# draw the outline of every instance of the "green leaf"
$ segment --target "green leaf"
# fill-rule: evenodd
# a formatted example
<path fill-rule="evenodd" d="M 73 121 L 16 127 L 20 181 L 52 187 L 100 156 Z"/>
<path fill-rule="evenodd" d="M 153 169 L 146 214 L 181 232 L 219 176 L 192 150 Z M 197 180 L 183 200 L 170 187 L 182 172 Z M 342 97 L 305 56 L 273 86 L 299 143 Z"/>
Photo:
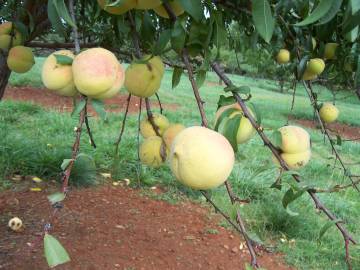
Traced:
<path fill-rule="evenodd" d="M 54 55 L 58 64 L 63 65 L 72 65 L 73 60 L 74 59 L 70 57 L 65 55 L 55 54 Z"/>
<path fill-rule="evenodd" d="M 185 44 L 186 38 L 186 33 L 184 28 L 179 19 L 178 18 L 174 24 L 171 36 L 171 46 L 174 51 L 179 52 L 183 49 Z"/>
<path fill-rule="evenodd" d="M 220 95 L 217 105 L 217 109 L 218 109 L 223 106 L 228 105 L 230 105 L 236 102 L 236 98 L 235 100 L 234 96 L 229 96 L 227 97 L 223 95 Z"/>
<path fill-rule="evenodd" d="M 260 125 L 262 121 L 262 116 L 261 112 L 255 104 L 251 102 L 248 102 L 247 105 L 255 115 L 255 119 L 258 124 Z"/>
<path fill-rule="evenodd" d="M 227 138 L 233 148 L 234 152 L 237 152 L 238 148 L 237 139 L 237 135 L 240 124 L 241 119 L 243 115 L 242 114 L 238 114 L 233 117 L 228 119 L 225 124 L 224 127 L 222 134 Z"/>
<path fill-rule="evenodd" d="M 71 114 L 71 116 L 74 116 L 80 114 L 80 113 L 84 108 L 86 104 L 86 102 L 83 98 L 82 100 L 79 100 L 81 101 L 77 103 Z"/>
<path fill-rule="evenodd" d="M 183 73 L 183 69 L 179 67 L 175 67 L 173 71 L 172 80 L 172 89 L 176 88 L 180 81 L 182 73 Z"/>
<path fill-rule="evenodd" d="M 272 143 L 275 147 L 280 149 L 282 145 L 282 136 L 280 131 L 278 130 L 277 130 L 273 132 L 271 136 L 271 141 Z"/>
<path fill-rule="evenodd" d="M 249 86 L 242 86 L 238 87 L 233 85 L 229 86 L 228 86 L 224 88 L 224 91 L 227 92 L 231 92 L 240 94 L 249 95 L 251 91 L 251 90 Z"/>
<path fill-rule="evenodd" d="M 339 219 L 335 219 L 337 220 L 333 220 L 327 221 L 321 229 L 319 233 L 318 241 L 320 242 L 322 237 L 323 237 L 323 236 L 331 227 L 337 223 L 341 222 L 343 220 Z"/>
<path fill-rule="evenodd" d="M 105 107 L 103 101 L 95 99 L 92 99 L 91 102 L 91 104 L 94 109 L 99 116 L 103 121 L 106 121 L 107 117 L 107 112 L 106 114 Z"/>
<path fill-rule="evenodd" d="M 337 135 L 336 136 L 337 139 L 336 144 L 340 146 L 342 145 L 342 140 L 341 136 Z"/>
<path fill-rule="evenodd" d="M 224 112 L 223 111 L 220 115 L 215 124 L 214 130 L 217 131 L 219 130 L 219 127 L 222 121 L 227 118 L 233 113 L 240 110 L 237 109 L 235 108 L 230 108 L 226 109 Z"/>
<path fill-rule="evenodd" d="M 69 165 L 73 160 L 74 159 L 64 159 L 61 165 L 61 168 L 64 172 L 66 170 Z"/>
<path fill-rule="evenodd" d="M 206 70 L 198 70 L 196 74 L 196 83 L 198 88 L 199 88 L 204 84 L 206 77 Z"/>
<path fill-rule="evenodd" d="M 154 51 L 154 55 L 160 55 L 163 51 L 168 43 L 169 43 L 171 36 L 171 29 L 169 29 L 162 31 L 162 33 L 160 35 L 158 40 L 155 45 Z"/>
<path fill-rule="evenodd" d="M 52 205 L 58 202 L 60 202 L 64 200 L 65 198 L 65 194 L 61 192 L 57 192 L 47 196 L 48 199 Z"/>
<path fill-rule="evenodd" d="M 257 31 L 264 40 L 268 43 L 269 43 L 272 37 L 274 31 L 275 21 L 275 20 L 272 14 L 270 5 L 268 1 L 266 0 L 254 0 L 252 3 L 252 15 L 255 26 Z"/>
<path fill-rule="evenodd" d="M 307 63 L 310 57 L 307 55 L 305 55 L 300 61 L 298 66 L 297 67 L 297 79 L 300 80 L 302 79 L 304 73 L 307 66 Z"/>
<path fill-rule="evenodd" d="M 54 2 L 50 0 L 49 2 L 48 0 L 47 11 L 49 20 L 53 28 L 55 29 L 56 33 L 64 37 L 66 36 L 66 29 L 62 22 L 54 5 Z"/>
<path fill-rule="evenodd" d="M 60 17 L 68 24 L 72 27 L 76 28 L 76 24 L 75 23 L 70 16 L 67 6 L 65 4 L 64 0 L 51 0 L 49 1 L 53 1 L 54 5 L 59 16 Z"/>
<path fill-rule="evenodd" d="M 298 215 L 298 213 L 296 213 L 288 209 L 288 205 L 300 197 L 305 191 L 306 190 L 302 189 L 299 191 L 294 192 L 293 188 L 289 188 L 287 192 L 285 194 L 282 200 L 282 204 L 283 206 L 286 210 L 291 216 Z"/>
<path fill-rule="evenodd" d="M 340 9 L 342 4 L 343 0 L 336 0 L 338 1 L 334 1 L 330 8 L 330 10 L 321 18 L 317 24 L 318 25 L 320 25 L 325 24 L 333 19 L 336 15 Z"/>
<path fill-rule="evenodd" d="M 198 22 L 202 19 L 204 15 L 203 10 L 201 3 L 201 1 L 195 1 L 183 0 L 179 0 L 179 1 L 181 5 L 188 14 L 189 14 Z"/>
<path fill-rule="evenodd" d="M 319 4 L 318 5 L 309 16 L 302 21 L 294 25 L 297 26 L 304 26 L 315 22 L 319 20 L 325 16 L 330 10 L 337 0 L 321 0 Z"/>
<path fill-rule="evenodd" d="M 46 259 L 48 264 L 50 268 L 66 263 L 70 261 L 70 258 L 66 250 L 56 238 L 47 233 L 46 233 L 44 237 L 44 250 Z"/>
<path fill-rule="evenodd" d="M 356 27 L 359 26 L 360 22 L 360 10 L 353 14 L 355 15 L 350 16 L 350 18 L 344 22 L 343 27 L 343 33 L 347 33 Z"/>

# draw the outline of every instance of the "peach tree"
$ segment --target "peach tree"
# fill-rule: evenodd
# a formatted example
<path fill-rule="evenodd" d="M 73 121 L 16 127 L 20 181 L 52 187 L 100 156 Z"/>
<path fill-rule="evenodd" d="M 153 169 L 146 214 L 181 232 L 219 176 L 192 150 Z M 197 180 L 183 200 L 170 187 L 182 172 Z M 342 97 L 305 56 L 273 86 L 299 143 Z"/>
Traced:
<path fill-rule="evenodd" d="M 341 138 L 333 139 L 328 132 L 327 123 L 336 120 L 338 113 L 332 104 L 320 104 L 312 87 L 313 82 L 325 84 L 335 92 L 343 84 L 360 97 L 360 74 L 359 41 L 360 3 L 356 0 L 305 0 L 297 1 L 275 0 L 201 0 L 196 1 L 182 0 L 82 0 L 78 1 L 68 0 L 2 0 L 0 11 L 0 98 L 2 98 L 11 72 L 26 73 L 34 63 L 34 57 L 30 48 L 41 48 L 55 51 L 46 60 L 43 68 L 42 79 L 45 86 L 60 95 L 72 97 L 77 101 L 72 114 L 79 115 L 72 155 L 60 165 L 63 171 L 61 192 L 50 195 L 49 199 L 55 213 L 61 210 L 65 198 L 69 195 L 68 182 L 74 162 L 79 156 L 80 138 L 84 124 L 94 147 L 95 145 L 87 119 L 87 107 L 90 103 L 102 118 L 106 117 L 102 100 L 114 97 L 123 84 L 128 92 L 126 109 L 120 134 L 116 144 L 117 153 L 125 125 L 131 96 L 141 97 L 140 103 L 145 102 L 147 117 L 140 124 L 140 131 L 145 140 L 139 148 L 139 159 L 144 165 L 157 167 L 168 160 L 176 178 L 182 183 L 198 190 L 231 225 L 244 236 L 251 256 L 251 267 L 259 268 L 254 246 L 259 244 L 248 235 L 238 207 L 233 218 L 229 216 L 213 202 L 206 190 L 224 184 L 232 204 L 236 205 L 238 200 L 227 179 L 231 171 L 239 144 L 245 143 L 257 134 L 272 153 L 275 163 L 295 180 L 287 187 L 282 203 L 289 214 L 293 214 L 288 205 L 304 194 L 310 195 L 316 209 L 329 219 L 321 230 L 321 236 L 334 224 L 344 239 L 346 263 L 351 270 L 349 245 L 357 243 L 343 223 L 319 199 L 316 188 L 302 184 L 302 179 L 297 169 L 306 165 L 311 155 L 310 138 L 306 131 L 297 126 L 285 126 L 274 132 L 271 139 L 264 133 L 259 110 L 251 102 L 251 89 L 245 85 L 235 85 L 225 74 L 221 65 L 221 49 L 223 45 L 231 49 L 235 58 L 243 46 L 253 46 L 272 55 L 278 69 L 286 69 L 295 88 L 299 82 L 304 86 L 323 132 L 332 148 L 334 154 L 350 184 L 346 186 L 337 186 L 336 190 L 349 187 L 358 190 L 359 179 L 351 174 L 334 145 L 341 143 Z M 201 127 L 186 128 L 180 124 L 170 125 L 163 116 L 152 114 L 149 98 L 155 96 L 160 100 L 157 93 L 164 73 L 164 64 L 173 67 L 172 88 L 176 88 L 182 76 L 188 76 L 199 110 Z M 205 114 L 204 104 L 199 91 L 209 70 L 214 71 L 225 85 L 224 91 L 219 94 L 218 108 L 215 127 L 210 126 Z M 51 218 L 44 226 L 44 244 L 46 259 L 51 267 L 70 261 L 69 256 L 58 240 L 50 234 L 53 224 Z M 186 149 L 188 140 L 194 140 L 207 149 L 206 162 L 215 168 L 211 175 L 204 169 L 194 176 L 190 167 L 202 166 L 201 157 L 194 153 L 183 156 L 181 150 Z M 117 59 L 132 63 L 125 71 Z M 272 187 L 282 189 L 282 181 L 276 181 Z"/>

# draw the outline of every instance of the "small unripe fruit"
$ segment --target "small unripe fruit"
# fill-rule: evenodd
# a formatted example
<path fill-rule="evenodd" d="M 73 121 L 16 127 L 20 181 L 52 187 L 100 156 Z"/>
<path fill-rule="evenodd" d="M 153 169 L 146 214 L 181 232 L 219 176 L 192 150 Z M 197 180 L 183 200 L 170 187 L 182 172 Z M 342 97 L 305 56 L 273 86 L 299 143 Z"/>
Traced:
<path fill-rule="evenodd" d="M 234 163 L 234 154 L 233 149 L 227 139 L 221 134 L 207 128 L 198 126 L 194 126 L 185 129 L 178 134 L 172 144 L 169 161 L 171 169 L 178 181 L 185 185 L 194 189 L 205 190 L 217 187 L 224 183 L 231 173 Z"/>
<path fill-rule="evenodd" d="M 322 59 L 318 58 L 313 58 L 315 59 L 310 59 L 307 65 L 307 67 L 306 69 L 310 74 L 319 75 L 324 71 L 325 67 L 325 63 Z"/>
<path fill-rule="evenodd" d="M 168 2 L 171 7 L 173 11 L 176 16 L 179 16 L 184 13 L 184 9 L 183 8 L 179 2 L 178 0 L 176 0 Z M 166 10 L 163 6 L 164 5 L 160 5 L 160 6 L 154 8 L 153 10 L 160 16 L 164 18 L 169 18 L 169 16 Z"/>
<path fill-rule="evenodd" d="M 105 49 L 101 48 L 91 48 L 93 49 L 88 49 L 82 52 L 76 56 L 72 64 L 73 76 L 75 85 L 79 92 L 87 96 L 94 96 L 99 95 L 105 92 L 113 86 L 116 80 L 118 73 L 119 67 L 119 63 L 117 59 L 113 53 Z"/>
<path fill-rule="evenodd" d="M 4 50 L 8 50 L 10 46 L 11 40 L 11 35 L 9 34 L 3 34 L 1 35 L 0 36 L 0 49 Z M 22 44 L 22 40 L 21 35 L 20 33 L 16 31 L 12 41 L 12 47 L 18 46 Z"/>
<path fill-rule="evenodd" d="M 339 112 L 339 110 L 331 103 L 324 103 L 320 109 L 319 112 L 321 120 L 326 123 L 330 123 L 334 122 L 338 118 Z"/>
<path fill-rule="evenodd" d="M 164 67 L 162 62 L 159 57 L 154 57 L 145 63 L 137 61 L 133 62 L 127 69 L 125 75 L 125 86 L 128 92 L 135 96 L 142 97 L 149 97 L 156 93 L 160 87 L 162 78 L 164 73 Z M 147 60 L 149 56 L 144 56 L 143 61 Z"/>
<path fill-rule="evenodd" d="M 7 60 L 7 64 L 10 70 L 11 70 L 17 73 L 24 73 L 30 70 L 35 63 L 34 56 L 31 49 L 27 47 L 21 46 L 17 46 L 10 49 L 9 54 Z"/>
<path fill-rule="evenodd" d="M 324 58 L 327 59 L 334 59 L 336 55 L 336 50 L 338 46 L 338 43 L 326 43 L 325 45 L 324 54 Z"/>
<path fill-rule="evenodd" d="M 162 152 L 165 158 L 166 158 L 166 148 L 161 138 L 157 136 L 153 136 L 146 138 L 142 144 L 141 143 L 139 151 L 140 159 L 142 163 L 151 167 L 158 167 L 163 163 L 162 154 Z"/>
<path fill-rule="evenodd" d="M 164 116 L 160 114 L 154 113 L 153 116 L 153 120 L 156 126 L 158 127 L 159 135 L 162 136 L 164 132 L 169 126 L 170 124 L 168 119 Z M 148 119 L 146 118 L 147 119 L 143 119 L 140 123 L 140 132 L 143 137 L 146 138 L 157 135 L 153 127 Z"/>
<path fill-rule="evenodd" d="M 288 50 L 284 49 L 280 49 L 279 53 L 277 54 L 276 59 L 279 64 L 284 64 L 290 61 L 290 52 Z"/>
<path fill-rule="evenodd" d="M 281 134 L 282 138 L 282 145 L 280 146 L 281 150 L 285 153 L 292 154 L 303 152 L 304 152 L 310 149 L 310 137 L 307 131 L 301 127 L 288 125 L 290 126 L 285 126 L 280 128 L 279 130 Z"/>
<path fill-rule="evenodd" d="M 162 138 L 163 136 L 163 139 L 167 148 L 170 149 L 172 144 L 172 143 L 177 135 L 183 130 L 185 129 L 185 126 L 181 124 L 171 124 L 164 132 Z"/>

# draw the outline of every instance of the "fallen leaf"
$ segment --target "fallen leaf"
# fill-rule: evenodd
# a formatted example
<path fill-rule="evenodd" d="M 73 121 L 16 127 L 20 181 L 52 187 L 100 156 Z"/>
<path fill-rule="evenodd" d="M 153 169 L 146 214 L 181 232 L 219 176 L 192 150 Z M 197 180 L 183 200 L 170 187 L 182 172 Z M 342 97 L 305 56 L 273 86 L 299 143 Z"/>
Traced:
<path fill-rule="evenodd" d="M 36 188 L 30 188 L 30 191 L 37 192 L 43 191 L 42 190 L 42 189 L 38 187 L 34 187 Z"/>

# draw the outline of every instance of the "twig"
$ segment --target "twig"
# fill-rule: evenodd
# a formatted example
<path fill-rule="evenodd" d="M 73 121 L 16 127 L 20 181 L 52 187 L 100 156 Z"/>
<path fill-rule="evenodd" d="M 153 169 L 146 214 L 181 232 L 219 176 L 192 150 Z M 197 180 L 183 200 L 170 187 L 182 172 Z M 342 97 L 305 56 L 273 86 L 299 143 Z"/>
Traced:
<path fill-rule="evenodd" d="M 88 118 L 87 106 L 84 107 L 85 113 L 85 123 L 87 131 L 87 133 L 89 136 L 91 146 L 96 149 L 96 145 L 94 140 L 93 137 L 90 127 L 89 123 Z"/>
<path fill-rule="evenodd" d="M 159 96 L 156 92 L 155 94 L 156 98 L 157 98 L 160 110 L 160 114 L 163 114 L 163 109 L 161 101 Z"/>
<path fill-rule="evenodd" d="M 161 135 L 159 129 L 159 128 L 154 121 L 154 118 L 151 110 L 149 98 L 145 98 L 145 102 L 147 114 L 148 119 L 152 126 L 157 136 L 161 137 Z"/>
<path fill-rule="evenodd" d="M 360 179 L 357 180 L 353 182 L 355 183 L 351 183 L 346 185 L 336 185 L 328 189 L 316 189 L 315 187 L 314 191 L 317 193 L 331 193 L 338 192 L 342 190 L 346 189 L 350 187 L 353 187 L 354 184 L 358 184 L 360 183 Z"/>
<path fill-rule="evenodd" d="M 115 143 L 116 147 L 115 148 L 115 155 L 118 155 L 119 147 L 121 141 L 125 128 L 126 121 L 128 113 L 130 103 L 132 95 L 130 94 L 129 93 L 127 100 L 125 112 L 121 127 L 121 130 L 119 135 Z"/>
<path fill-rule="evenodd" d="M 202 126 L 208 127 L 208 121 L 207 121 L 205 112 L 204 107 L 204 101 L 202 101 L 199 92 L 199 90 L 195 81 L 192 68 L 190 64 L 188 52 L 186 48 L 184 48 L 182 52 L 182 56 L 183 60 L 188 72 L 188 76 L 191 83 L 192 87 L 196 100 L 200 113 L 202 122 Z"/>
<path fill-rule="evenodd" d="M 303 80 L 303 84 L 311 102 L 316 117 L 321 127 L 323 134 L 325 134 L 331 146 L 332 150 L 332 151 L 335 155 L 336 159 L 340 162 L 341 167 L 343 168 L 344 174 L 348 177 L 352 184 L 355 189 L 360 193 L 360 190 L 354 181 L 354 179 L 349 175 L 348 170 L 345 165 L 331 138 L 331 137 L 324 124 L 320 116 L 319 110 L 318 108 L 316 98 L 315 100 L 314 95 L 311 83 L 310 81 L 307 85 Z"/>
<path fill-rule="evenodd" d="M 142 106 L 142 98 L 140 98 L 139 110 L 138 117 L 138 123 L 137 140 L 137 153 L 138 163 L 137 161 L 138 169 L 138 186 L 140 186 L 141 169 L 142 167 L 140 160 L 140 124 L 141 120 Z"/>
<path fill-rule="evenodd" d="M 279 162 L 282 168 L 287 171 L 289 169 L 285 162 L 280 155 L 280 154 L 276 148 L 271 142 L 265 134 L 262 127 L 258 125 L 255 119 L 250 113 L 241 97 L 235 92 L 233 92 L 233 95 L 237 101 L 245 115 L 248 118 L 252 125 L 254 127 L 266 146 L 269 148 Z M 317 196 L 314 191 L 310 190 L 306 190 L 314 202 L 316 208 L 322 211 L 330 220 L 334 221 L 338 220 L 336 216 L 329 210 L 325 206 L 320 200 Z M 334 223 L 341 233 L 344 239 L 345 243 L 350 242 L 356 245 L 356 241 L 347 230 L 343 226 L 341 222 Z M 216 62 L 213 62 L 211 66 L 215 72 L 224 82 L 228 87 L 233 85 L 231 81 L 221 70 Z M 300 177 L 297 175 L 292 175 L 295 181 L 300 182 Z M 348 254 L 346 254 L 346 259 L 348 259 Z"/>

